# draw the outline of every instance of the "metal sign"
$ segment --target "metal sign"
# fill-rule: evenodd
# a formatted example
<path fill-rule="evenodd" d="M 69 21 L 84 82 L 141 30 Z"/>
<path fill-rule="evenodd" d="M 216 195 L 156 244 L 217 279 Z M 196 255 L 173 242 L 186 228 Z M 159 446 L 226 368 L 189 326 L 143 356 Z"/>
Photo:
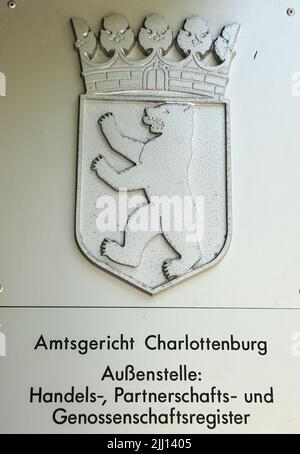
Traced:
<path fill-rule="evenodd" d="M 220 36 L 213 38 L 206 21 L 198 17 L 187 18 L 176 37 L 164 18 L 154 15 L 147 17 L 136 38 L 126 19 L 118 14 L 104 18 L 98 40 L 87 24 L 79 19 L 73 19 L 76 40 L 75 45 L 79 52 L 87 94 L 81 96 L 80 117 L 76 232 L 78 244 L 86 256 L 95 264 L 152 295 L 153 294 L 214 265 L 223 257 L 229 246 L 231 233 L 230 132 L 229 104 L 224 97 L 239 27 L 236 23 L 225 26 Z"/>

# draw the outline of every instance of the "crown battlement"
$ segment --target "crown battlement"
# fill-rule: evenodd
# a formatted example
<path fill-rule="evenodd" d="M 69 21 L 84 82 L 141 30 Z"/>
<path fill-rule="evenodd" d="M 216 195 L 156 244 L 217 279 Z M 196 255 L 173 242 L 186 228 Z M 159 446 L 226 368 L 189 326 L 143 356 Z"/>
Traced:
<path fill-rule="evenodd" d="M 181 29 L 175 38 L 172 30 L 164 19 L 157 15 L 147 16 L 136 38 L 126 18 L 119 15 L 111 15 L 103 19 L 103 25 L 97 38 L 85 21 L 78 19 L 72 20 L 76 37 L 75 46 L 79 52 L 86 89 L 88 94 L 143 92 L 151 91 L 162 92 L 168 92 L 168 96 L 177 95 L 197 95 L 208 98 L 223 99 L 228 80 L 231 63 L 235 53 L 234 48 L 240 25 L 234 24 L 224 27 L 221 34 L 215 40 L 210 33 L 207 22 L 199 17 L 193 17 L 186 19 Z M 178 59 L 171 59 L 168 55 L 172 47 L 176 47 L 178 54 Z M 209 53 L 215 57 L 216 65 L 210 65 L 205 62 Z M 133 52 L 136 45 L 143 53 L 142 58 L 137 59 Z M 103 62 L 103 52 L 108 58 Z"/>

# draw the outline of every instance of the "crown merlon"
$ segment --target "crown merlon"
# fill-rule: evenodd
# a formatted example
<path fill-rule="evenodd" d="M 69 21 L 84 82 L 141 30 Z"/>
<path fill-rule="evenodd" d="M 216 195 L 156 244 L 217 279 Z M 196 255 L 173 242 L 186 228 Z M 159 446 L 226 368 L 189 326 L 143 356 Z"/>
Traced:
<path fill-rule="evenodd" d="M 76 37 L 75 46 L 79 52 L 87 94 L 122 93 L 151 90 L 167 92 L 171 96 L 177 93 L 197 95 L 217 99 L 223 99 L 228 80 L 231 63 L 235 53 L 234 49 L 239 29 L 239 24 L 228 25 L 224 27 L 220 36 L 213 40 L 206 21 L 197 16 L 186 19 L 175 40 L 171 29 L 165 19 L 157 15 L 147 16 L 136 38 L 128 23 L 127 19 L 119 15 L 112 15 L 104 18 L 98 41 L 85 21 L 78 19 L 72 20 Z M 145 55 L 142 60 L 130 59 L 130 53 L 137 44 Z M 184 58 L 180 60 L 172 60 L 167 57 L 169 51 L 175 45 Z M 205 63 L 205 58 L 209 53 L 213 54 L 218 63 L 212 66 Z M 105 62 L 101 56 L 101 50 L 109 57 Z"/>

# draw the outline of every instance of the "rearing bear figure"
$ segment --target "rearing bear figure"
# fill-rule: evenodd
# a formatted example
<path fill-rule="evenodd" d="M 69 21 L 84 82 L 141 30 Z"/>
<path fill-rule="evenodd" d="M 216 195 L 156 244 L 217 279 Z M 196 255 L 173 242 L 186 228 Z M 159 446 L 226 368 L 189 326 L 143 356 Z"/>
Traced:
<path fill-rule="evenodd" d="M 101 244 L 101 254 L 120 264 L 136 267 L 140 264 L 146 246 L 156 235 L 161 234 L 177 254 L 177 258 L 165 260 L 162 270 L 167 280 L 183 275 L 193 268 L 201 259 L 201 253 L 199 241 L 188 241 L 188 237 L 192 233 L 183 227 L 180 231 L 174 228 L 164 228 L 163 213 L 160 213 L 160 228 L 155 230 L 149 229 L 145 232 L 134 232 L 130 227 L 131 223 L 136 223 L 141 216 L 151 217 L 151 211 L 154 198 L 172 197 L 176 196 L 193 199 L 188 177 L 188 173 L 193 153 L 192 141 L 194 132 L 194 112 L 192 106 L 186 104 L 167 103 L 146 108 L 143 121 L 149 128 L 154 137 L 144 142 L 127 136 L 119 131 L 114 115 L 110 113 L 104 114 L 99 120 L 104 135 L 111 149 L 136 164 L 121 172 L 117 172 L 103 156 L 99 155 L 92 163 L 92 170 L 95 170 L 99 178 L 116 190 L 134 191 L 143 189 L 149 202 L 137 209 L 128 219 L 123 246 L 114 240 L 106 239 Z M 192 221 L 196 225 L 196 205 L 192 202 Z"/>

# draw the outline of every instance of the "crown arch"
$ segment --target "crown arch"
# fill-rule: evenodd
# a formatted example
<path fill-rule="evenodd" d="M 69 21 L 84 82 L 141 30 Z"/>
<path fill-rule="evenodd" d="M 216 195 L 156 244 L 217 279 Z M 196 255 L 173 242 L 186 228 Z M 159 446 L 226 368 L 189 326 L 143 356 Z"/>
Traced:
<path fill-rule="evenodd" d="M 167 71 L 163 68 L 159 66 L 152 66 L 154 67 L 147 68 L 143 71 L 142 80 L 143 89 L 146 90 L 167 90 L 168 86 L 168 75 Z"/>

